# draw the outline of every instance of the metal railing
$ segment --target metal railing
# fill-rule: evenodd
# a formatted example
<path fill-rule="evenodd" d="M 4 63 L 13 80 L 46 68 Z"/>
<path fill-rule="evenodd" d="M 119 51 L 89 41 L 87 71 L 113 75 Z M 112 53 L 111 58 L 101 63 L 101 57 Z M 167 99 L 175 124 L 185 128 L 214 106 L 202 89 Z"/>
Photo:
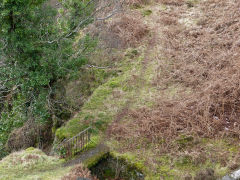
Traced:
<path fill-rule="evenodd" d="M 60 151 L 61 156 L 66 157 L 71 157 L 77 153 L 81 152 L 87 149 L 87 148 L 91 141 L 91 127 L 88 128 L 81 132 L 77 135 L 69 139 L 62 142 L 58 147 L 58 151 Z"/>

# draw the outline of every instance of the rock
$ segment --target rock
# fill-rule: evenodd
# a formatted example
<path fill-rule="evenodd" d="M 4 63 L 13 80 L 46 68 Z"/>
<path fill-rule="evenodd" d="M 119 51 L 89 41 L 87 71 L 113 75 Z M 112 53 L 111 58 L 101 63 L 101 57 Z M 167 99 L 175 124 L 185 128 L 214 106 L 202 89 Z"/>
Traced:
<path fill-rule="evenodd" d="M 233 179 L 231 180 L 239 180 L 240 178 L 240 169 L 230 174 L 229 177 Z"/>
<path fill-rule="evenodd" d="M 227 175 L 228 176 L 224 176 L 221 180 L 234 180 L 234 179 Z"/>
<path fill-rule="evenodd" d="M 239 180 L 240 178 L 240 169 L 228 175 L 224 176 L 221 180 Z"/>

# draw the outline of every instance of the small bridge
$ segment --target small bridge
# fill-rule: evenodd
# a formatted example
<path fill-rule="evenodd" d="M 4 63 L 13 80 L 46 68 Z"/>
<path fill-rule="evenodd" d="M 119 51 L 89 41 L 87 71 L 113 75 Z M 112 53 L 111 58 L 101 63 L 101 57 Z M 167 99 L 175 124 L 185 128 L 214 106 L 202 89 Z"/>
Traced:
<path fill-rule="evenodd" d="M 60 152 L 61 156 L 66 157 L 71 157 L 78 153 L 86 150 L 91 141 L 91 127 L 88 128 L 81 132 L 77 135 L 67 140 L 65 140 L 58 146 L 57 150 Z"/>

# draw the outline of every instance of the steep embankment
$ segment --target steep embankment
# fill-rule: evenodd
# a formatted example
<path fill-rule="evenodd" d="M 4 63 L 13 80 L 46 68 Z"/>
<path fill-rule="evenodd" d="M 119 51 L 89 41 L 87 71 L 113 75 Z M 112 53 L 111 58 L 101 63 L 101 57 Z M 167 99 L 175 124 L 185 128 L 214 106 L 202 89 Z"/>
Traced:
<path fill-rule="evenodd" d="M 238 78 L 239 42 L 239 2 L 233 0 L 225 1 L 215 1 L 211 0 L 205 1 L 176 1 L 172 0 L 144 5 L 140 3 L 134 6 L 139 8 L 127 11 L 113 27 L 117 27 L 118 37 L 127 38 L 128 50 L 116 50 L 122 53 L 117 62 L 113 62 L 112 67 L 116 67 L 122 72 L 117 76 L 112 78 L 106 83 L 97 89 L 76 117 L 55 133 L 59 139 L 71 137 L 85 127 L 91 125 L 96 128 L 95 135 L 99 141 L 103 140 L 116 152 L 121 154 L 141 168 L 149 179 L 162 179 L 189 178 L 196 175 L 203 178 L 210 176 L 214 177 L 221 176 L 230 170 L 238 167 L 239 155 L 239 143 L 238 139 L 239 133 L 238 125 L 239 121 L 238 96 L 239 82 Z M 147 32 L 136 43 L 132 44 L 132 36 L 139 37 L 134 28 L 135 27 L 140 29 L 146 26 Z M 126 32 L 130 25 L 130 34 Z M 134 25 L 134 21 L 140 22 Z"/>

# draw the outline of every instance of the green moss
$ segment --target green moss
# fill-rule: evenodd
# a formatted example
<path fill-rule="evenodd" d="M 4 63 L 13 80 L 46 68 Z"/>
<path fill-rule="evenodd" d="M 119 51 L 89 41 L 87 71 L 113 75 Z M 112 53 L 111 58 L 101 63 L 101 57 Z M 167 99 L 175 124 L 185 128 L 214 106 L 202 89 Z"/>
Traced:
<path fill-rule="evenodd" d="M 109 87 L 114 88 L 119 87 L 120 86 L 120 82 L 115 79 L 113 81 L 109 82 Z"/>
<path fill-rule="evenodd" d="M 57 129 L 55 134 L 59 141 L 65 140 L 63 139 L 67 136 L 65 134 L 67 133 L 64 132 L 65 128 L 60 128 L 58 129 Z"/>
<path fill-rule="evenodd" d="M 169 165 L 164 163 L 164 164 L 159 165 L 158 170 L 157 172 L 152 170 L 151 167 L 145 165 L 145 160 L 134 154 L 130 152 L 124 153 L 123 154 L 113 151 L 111 152 L 111 156 L 112 156 L 117 159 L 120 160 L 126 161 L 130 168 L 135 168 L 139 171 L 141 171 L 144 175 L 146 180 L 152 180 L 165 178 L 163 179 L 174 179 L 175 177 L 172 172 L 173 171 Z M 157 159 L 156 157 L 155 159 Z"/>
<path fill-rule="evenodd" d="M 77 134 L 86 128 L 91 125 L 98 129 L 104 130 L 106 126 L 106 122 L 107 123 L 112 120 L 111 119 L 111 114 L 107 113 L 105 108 L 105 104 L 104 103 L 108 97 L 112 94 L 113 90 L 114 89 L 120 86 L 120 78 L 118 77 L 114 77 L 116 78 L 112 78 L 107 82 L 95 90 L 93 94 L 90 98 L 84 105 L 82 108 L 82 112 L 80 113 L 79 113 L 78 117 L 74 118 L 67 122 L 67 124 L 56 131 L 56 137 L 60 140 L 62 140 L 66 138 L 69 138 Z M 94 111 L 97 111 L 97 114 L 95 115 Z"/>
<path fill-rule="evenodd" d="M 189 8 L 194 7 L 198 2 L 199 4 L 199 0 L 186 0 L 186 3 Z"/>
<path fill-rule="evenodd" d="M 216 177 L 221 177 L 229 172 L 229 170 L 226 165 L 221 163 L 224 160 L 228 159 L 227 162 L 231 162 L 231 158 L 237 155 L 236 149 L 239 149 L 239 145 L 238 145 L 228 140 L 219 139 L 221 140 L 214 139 L 210 139 L 204 138 L 199 140 L 198 144 L 192 143 L 196 140 L 191 136 L 186 136 L 182 135 L 175 141 L 181 146 L 182 144 L 186 148 L 194 148 L 196 145 L 203 148 L 204 153 L 206 157 L 212 157 L 205 160 L 204 161 L 204 157 L 198 156 L 199 160 L 196 159 L 196 156 L 192 156 L 191 154 L 187 155 L 186 154 L 178 157 L 175 157 L 171 155 L 167 155 L 162 157 L 158 159 L 160 164 L 157 172 L 162 172 L 162 167 L 166 167 L 166 172 L 170 177 L 171 173 L 174 177 L 184 177 L 185 174 L 190 174 L 194 177 L 200 171 L 204 169 L 209 168 L 214 169 Z M 170 169 L 175 169 L 173 170 Z"/>
<path fill-rule="evenodd" d="M 112 88 L 106 84 L 102 86 L 101 86 L 97 89 L 96 89 L 88 102 L 86 102 L 83 108 L 83 109 L 94 110 L 98 108 L 103 105 L 103 101 L 107 98 L 108 95 L 112 93 Z"/>
<path fill-rule="evenodd" d="M 144 149 L 143 153 L 140 153 L 143 148 L 136 149 L 136 152 L 132 151 L 123 154 L 114 152 L 116 157 L 125 159 L 126 161 L 142 170 L 145 175 L 145 179 L 184 179 L 185 175 L 190 175 L 194 177 L 202 170 L 209 168 L 214 169 L 216 177 L 221 177 L 229 172 L 228 165 L 221 163 L 224 161 L 231 163 L 232 159 L 237 156 L 239 148 L 239 143 L 228 140 L 206 139 L 199 139 L 193 136 L 181 135 L 176 139 L 176 143 L 177 147 L 183 145 L 187 149 L 193 149 L 189 153 L 185 153 L 184 154 L 185 150 L 179 150 L 176 156 L 169 154 L 165 153 L 160 156 L 156 155 L 152 150 L 153 146 L 149 145 L 148 150 Z M 117 149 L 123 145 L 118 142 L 113 141 L 108 143 L 111 148 Z M 197 155 L 192 152 L 199 152 L 197 148 L 201 148 L 202 154 Z M 149 159 L 151 164 L 150 166 L 144 166 L 147 162 L 149 165 Z"/>
<path fill-rule="evenodd" d="M 176 143 L 181 147 L 179 148 L 184 148 L 188 146 L 189 147 L 192 143 L 194 141 L 194 137 L 192 136 L 181 135 L 176 139 Z"/>
<path fill-rule="evenodd" d="M 159 174 L 159 176 L 164 178 L 165 179 L 170 180 L 174 180 L 176 178 L 173 174 L 172 172 L 174 171 L 171 169 L 172 168 L 166 165 L 161 165 L 163 166 L 160 166 L 158 170 L 159 172 L 158 176 Z"/>
<path fill-rule="evenodd" d="M 120 87 L 122 79 L 121 75 L 120 77 L 116 77 L 109 80 L 106 84 L 106 86 L 113 89 L 119 87 Z"/>
<path fill-rule="evenodd" d="M 30 147 L 25 150 L 26 152 L 33 151 L 36 149 L 34 147 Z"/>
<path fill-rule="evenodd" d="M 146 166 L 144 165 L 144 161 L 138 159 L 135 154 L 129 153 L 127 153 L 121 154 L 113 151 L 113 152 L 110 153 L 112 157 L 116 158 L 120 160 L 121 159 L 127 162 L 129 166 L 131 166 L 138 169 L 138 170 L 142 171 L 146 170 Z"/>
<path fill-rule="evenodd" d="M 157 173 L 155 174 L 150 175 L 151 178 L 151 176 L 155 177 L 153 176 L 158 176 L 164 179 L 172 179 L 176 178 L 175 173 L 175 172 L 171 166 L 172 162 L 172 161 L 170 157 L 166 155 L 161 155 L 163 156 L 157 157 L 155 158 L 157 162 Z"/>
<path fill-rule="evenodd" d="M 137 49 L 134 49 L 130 52 L 134 55 L 137 56 L 139 53 Z"/>
<path fill-rule="evenodd" d="M 66 125 L 56 130 L 56 136 L 58 140 L 62 140 L 66 138 L 70 138 L 83 130 L 87 127 L 91 125 L 95 128 L 97 132 L 105 131 L 107 124 L 111 122 L 114 116 L 118 111 L 121 107 L 125 105 L 125 103 L 134 92 L 138 89 L 134 85 L 129 87 L 129 82 L 131 82 L 131 77 L 134 72 L 139 73 L 141 68 L 142 56 L 138 56 L 135 61 L 131 61 L 130 57 L 126 57 L 119 65 L 121 70 L 122 70 L 122 74 L 116 77 L 111 77 L 108 81 L 97 88 L 93 93 L 89 99 L 83 106 L 81 111 L 78 116 L 72 119 L 66 123 Z M 122 92 L 125 90 L 129 92 L 122 94 L 126 97 L 121 97 L 121 99 L 116 99 L 113 95 L 113 91 L 118 91 Z M 130 49 L 126 51 L 129 52 L 136 57 L 139 53 L 139 50 L 134 49 Z M 132 87 L 130 89 L 126 89 L 126 88 Z"/>
<path fill-rule="evenodd" d="M 104 176 L 107 177 L 113 177 L 114 179 L 115 175 L 115 172 L 110 169 L 106 169 L 104 172 Z"/>
<path fill-rule="evenodd" d="M 94 156 L 92 156 L 92 157 L 87 159 L 87 160 L 83 162 L 84 166 L 88 167 L 89 168 L 93 167 L 95 165 L 102 159 L 107 157 L 108 155 L 109 154 L 105 152 L 101 152 L 99 153 Z"/>
<path fill-rule="evenodd" d="M 152 11 L 150 10 L 144 10 L 142 13 L 142 15 L 145 16 L 143 17 L 148 16 L 152 14 Z"/>
<path fill-rule="evenodd" d="M 131 59 L 135 58 L 138 54 L 139 56 L 139 53 L 137 49 L 130 49 L 126 52 L 125 56 L 130 58 Z"/>
<path fill-rule="evenodd" d="M 187 155 L 183 155 L 185 156 L 182 156 L 175 161 L 175 164 L 177 168 L 182 169 L 186 169 L 190 167 L 193 168 L 193 167 L 195 168 L 192 162 L 192 157 Z"/>

